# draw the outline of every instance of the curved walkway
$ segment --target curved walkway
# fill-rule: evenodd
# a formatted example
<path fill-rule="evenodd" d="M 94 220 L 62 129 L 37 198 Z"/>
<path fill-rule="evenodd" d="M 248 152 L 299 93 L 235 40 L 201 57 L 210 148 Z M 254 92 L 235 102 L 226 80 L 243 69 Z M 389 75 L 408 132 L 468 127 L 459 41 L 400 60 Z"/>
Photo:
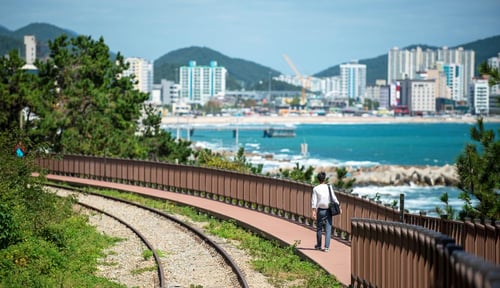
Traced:
<path fill-rule="evenodd" d="M 200 197 L 150 188 L 95 180 L 64 176 L 50 174 L 46 176 L 48 180 L 60 181 L 89 186 L 95 186 L 118 190 L 131 192 L 163 199 L 195 207 L 226 219 L 231 218 L 241 224 L 260 231 L 267 237 L 271 237 L 281 242 L 289 245 L 293 245 L 297 243 L 297 249 L 303 255 L 316 263 L 331 274 L 336 276 L 339 281 L 347 286 L 351 283 L 351 248 L 343 242 L 336 239 L 332 239 L 329 252 L 325 252 L 314 249 L 315 241 L 315 232 L 310 228 L 293 223 L 284 219 L 257 211 L 229 204 Z"/>

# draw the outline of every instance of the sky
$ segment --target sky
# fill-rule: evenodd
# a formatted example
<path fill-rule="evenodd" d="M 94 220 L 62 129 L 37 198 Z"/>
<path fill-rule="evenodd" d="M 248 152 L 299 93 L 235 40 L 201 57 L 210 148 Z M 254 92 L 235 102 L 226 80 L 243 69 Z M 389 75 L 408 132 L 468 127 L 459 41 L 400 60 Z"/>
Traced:
<path fill-rule="evenodd" d="M 384 55 L 393 47 L 403 48 L 415 44 L 423 44 L 440 47 L 445 46 L 451 47 L 494 36 L 500 35 L 500 0 L 349 0 L 141 0 L 0 0 L 0 25 L 13 31 L 32 23 L 47 23 L 98 39 L 102 36 L 112 52 L 119 52 L 126 57 L 140 57 L 153 61 L 174 50 L 194 46 L 207 47 L 233 58 L 245 59 L 271 68 L 290 75 L 295 74 L 283 57 L 287 55 L 302 75 L 312 75 L 335 65 Z"/>

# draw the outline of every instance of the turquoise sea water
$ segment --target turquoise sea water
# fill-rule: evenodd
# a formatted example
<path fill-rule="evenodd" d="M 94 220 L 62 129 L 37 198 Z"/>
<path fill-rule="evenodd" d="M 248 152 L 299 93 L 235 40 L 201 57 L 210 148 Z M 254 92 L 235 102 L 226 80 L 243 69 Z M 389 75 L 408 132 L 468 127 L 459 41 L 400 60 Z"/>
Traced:
<path fill-rule="evenodd" d="M 263 130 L 270 125 L 239 125 L 231 124 L 219 125 L 220 130 L 205 130 L 201 127 L 196 127 L 189 139 L 199 146 L 212 149 L 235 150 L 240 147 L 256 156 L 247 157 L 249 161 L 256 164 L 264 164 L 264 171 L 280 167 L 291 167 L 298 163 L 306 166 L 334 166 L 357 167 L 379 165 L 442 166 L 446 164 L 453 164 L 467 143 L 473 143 L 470 137 L 470 129 L 474 124 L 457 123 L 408 124 L 296 124 L 296 138 L 263 138 Z M 406 207 L 412 211 L 431 210 L 439 203 L 439 196 L 447 190 L 454 206 L 458 207 L 463 204 L 455 199 L 459 192 L 455 187 L 445 187 L 385 186 L 387 187 L 357 187 L 354 192 L 371 197 L 378 193 L 384 203 L 399 199 L 399 194 L 404 192 Z M 486 129 L 494 129 L 497 134 L 500 127 L 500 123 L 486 123 Z M 303 143 L 307 143 L 307 154 L 300 150 Z M 239 127 L 237 139 L 231 128 Z M 244 130 L 249 127 L 256 130 Z"/>

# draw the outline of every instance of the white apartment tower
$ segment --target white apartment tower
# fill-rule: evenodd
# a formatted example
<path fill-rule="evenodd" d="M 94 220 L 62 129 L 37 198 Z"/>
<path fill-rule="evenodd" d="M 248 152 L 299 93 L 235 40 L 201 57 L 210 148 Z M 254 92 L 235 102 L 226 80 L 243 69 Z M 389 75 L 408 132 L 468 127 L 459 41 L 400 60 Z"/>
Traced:
<path fill-rule="evenodd" d="M 190 61 L 188 66 L 184 66 L 180 67 L 180 97 L 181 101 L 186 103 L 203 105 L 213 97 L 220 96 L 224 96 L 226 87 L 226 77 L 227 71 L 224 67 L 218 66 L 216 61 L 211 61 L 209 66 L 197 66 L 195 61 Z"/>
<path fill-rule="evenodd" d="M 366 65 L 362 64 L 358 64 L 355 60 L 355 62 L 340 65 L 341 89 L 340 93 L 342 98 L 348 98 L 352 99 L 359 100 L 365 96 L 366 83 Z"/>
<path fill-rule="evenodd" d="M 36 43 L 35 36 L 31 35 L 25 35 L 24 37 L 24 41 L 26 52 L 26 64 L 29 65 L 33 65 L 36 59 Z"/>
<path fill-rule="evenodd" d="M 32 71 L 36 71 L 37 69 L 34 65 L 36 58 L 36 52 L 37 46 L 35 36 L 31 35 L 25 35 L 24 37 L 25 53 L 25 58 L 26 64 L 21 68 L 24 70 Z"/>
<path fill-rule="evenodd" d="M 472 112 L 477 115 L 489 115 L 489 89 L 488 80 L 484 79 L 474 79 L 470 86 L 470 99 L 471 107 L 473 110 Z"/>
<path fill-rule="evenodd" d="M 134 75 L 135 79 L 134 79 L 137 83 L 134 84 L 134 88 L 142 92 L 147 93 L 151 93 L 153 89 L 153 66 L 151 62 L 142 58 L 138 58 L 133 57 L 129 58 L 125 58 L 125 62 L 129 64 L 129 68 L 123 72 L 123 76 L 129 76 Z"/>
<path fill-rule="evenodd" d="M 464 101 L 465 99 L 464 97 L 465 93 L 463 90 L 463 84 L 465 80 L 463 65 L 457 64 L 444 64 L 442 68 L 446 79 L 446 84 L 448 88 L 449 86 L 449 91 L 451 95 L 451 99 L 457 101 Z"/>

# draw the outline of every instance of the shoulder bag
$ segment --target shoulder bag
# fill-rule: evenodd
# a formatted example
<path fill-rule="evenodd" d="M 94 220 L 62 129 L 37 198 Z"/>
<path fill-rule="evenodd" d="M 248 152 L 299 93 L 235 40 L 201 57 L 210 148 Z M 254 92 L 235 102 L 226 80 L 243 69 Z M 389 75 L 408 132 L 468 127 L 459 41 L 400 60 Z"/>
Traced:
<path fill-rule="evenodd" d="M 332 193 L 330 184 L 329 186 L 328 184 L 329 194 L 330 201 L 329 204 L 329 210 L 332 216 L 336 216 L 336 215 L 340 214 L 340 205 L 333 201 Z"/>

